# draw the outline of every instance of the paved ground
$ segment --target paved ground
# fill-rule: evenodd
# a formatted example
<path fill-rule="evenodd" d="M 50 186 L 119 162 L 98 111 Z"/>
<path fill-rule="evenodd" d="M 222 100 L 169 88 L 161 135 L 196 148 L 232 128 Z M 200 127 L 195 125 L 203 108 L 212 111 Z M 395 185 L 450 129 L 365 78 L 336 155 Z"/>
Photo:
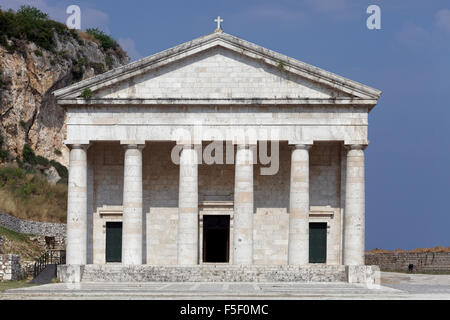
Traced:
<path fill-rule="evenodd" d="M 26 288 L 8 290 L 5 294 L 1 295 L 0 299 L 221 299 L 355 299 L 450 299 L 450 275 L 414 275 L 394 273 L 382 273 L 381 284 L 378 288 L 368 288 L 362 285 L 342 283 L 157 283 L 153 282 L 143 283 L 108 283 L 52 284 Z"/>

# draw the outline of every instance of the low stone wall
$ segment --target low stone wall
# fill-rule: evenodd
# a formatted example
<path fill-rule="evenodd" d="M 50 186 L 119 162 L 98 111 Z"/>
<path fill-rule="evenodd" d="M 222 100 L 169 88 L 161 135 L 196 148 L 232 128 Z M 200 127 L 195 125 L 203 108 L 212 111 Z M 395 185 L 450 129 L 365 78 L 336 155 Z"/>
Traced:
<path fill-rule="evenodd" d="M 19 219 L 4 213 L 0 212 L 0 225 L 10 230 L 20 233 L 25 234 L 29 234 L 47 236 L 66 236 L 66 224 L 60 223 L 52 223 L 31 221 Z"/>
<path fill-rule="evenodd" d="M 175 266 L 162 266 L 146 265 L 134 266 L 112 265 L 59 265 L 58 270 L 58 279 L 62 282 L 70 283 L 83 282 L 205 282 L 324 282 L 346 282 L 370 284 L 378 283 L 379 268 L 375 266 L 358 266 L 358 268 L 349 268 L 349 266 L 335 265 L 291 266 L 261 266 L 257 265 L 247 266 L 219 265 Z"/>
<path fill-rule="evenodd" d="M 434 253 L 430 252 L 426 253 L 402 252 L 396 253 L 366 253 L 365 258 L 365 263 L 368 265 L 378 265 L 382 271 L 408 271 L 409 264 L 413 264 L 414 268 L 414 271 L 419 272 L 427 271 L 432 272 L 450 272 L 450 252 L 440 252 Z"/>
<path fill-rule="evenodd" d="M 24 278 L 24 273 L 21 267 L 20 262 L 20 255 L 15 255 L 5 254 L 0 256 L 0 281 L 15 280 L 20 280 Z"/>

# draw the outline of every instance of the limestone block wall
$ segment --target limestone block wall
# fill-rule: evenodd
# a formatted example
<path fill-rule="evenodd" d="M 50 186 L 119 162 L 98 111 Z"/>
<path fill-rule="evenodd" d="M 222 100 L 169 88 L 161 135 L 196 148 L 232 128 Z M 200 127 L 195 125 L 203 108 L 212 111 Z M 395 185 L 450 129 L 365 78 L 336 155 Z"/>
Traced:
<path fill-rule="evenodd" d="M 20 280 L 24 277 L 24 273 L 20 265 L 20 256 L 18 255 L 5 254 L 0 256 L 0 281 L 15 280 Z"/>
<path fill-rule="evenodd" d="M 124 162 L 124 150 L 122 146 L 118 143 L 94 143 L 88 150 L 88 162 L 91 167 L 88 170 L 88 238 L 87 259 L 88 263 L 105 263 L 106 222 L 117 221 L 122 221 L 121 212 L 122 211 Z M 102 215 L 99 213 L 110 211 L 114 213 L 119 213 L 119 216 Z"/>
<path fill-rule="evenodd" d="M 175 144 L 167 142 L 148 142 L 143 152 L 143 230 L 144 256 L 147 264 L 160 265 L 172 265 L 177 263 L 178 198 L 179 166 L 171 162 L 171 152 Z M 254 172 L 254 263 L 261 265 L 281 265 L 287 263 L 289 216 L 289 202 L 291 150 L 287 142 L 280 142 L 280 158 L 279 171 L 274 175 L 261 175 L 261 164 L 255 164 Z M 311 161 L 310 172 L 311 221 L 328 223 L 328 230 L 327 264 L 339 264 L 341 252 L 341 145 L 337 143 L 320 143 L 314 145 L 310 152 Z M 94 219 L 94 251 L 97 258 L 93 261 L 103 261 L 105 240 L 104 223 L 108 219 L 100 217 L 99 210 L 120 210 L 123 196 L 123 149 L 119 143 L 96 143 L 89 150 L 88 158 L 92 157 L 93 166 L 92 183 L 94 194 L 92 198 L 93 205 L 91 209 Z M 199 201 L 233 201 L 235 165 L 208 165 L 204 163 L 199 165 Z M 116 215 L 114 221 L 122 219 Z"/>
<path fill-rule="evenodd" d="M 341 199 L 346 197 L 341 189 L 342 171 L 341 158 L 343 157 L 341 144 L 336 142 L 320 142 L 314 144 L 310 151 L 310 222 L 322 222 L 327 223 L 327 264 L 340 264 L 342 252 L 342 216 L 343 208 Z"/>
<path fill-rule="evenodd" d="M 289 203 L 290 181 L 291 155 L 291 150 L 286 142 L 280 142 L 279 146 L 280 154 L 280 162 L 278 174 L 272 175 L 261 175 L 260 168 L 267 166 L 255 165 L 254 172 L 254 205 L 255 209 L 254 222 L 254 264 L 261 265 L 280 265 L 287 264 L 289 221 Z"/>
<path fill-rule="evenodd" d="M 365 253 L 365 265 L 378 265 L 382 271 L 408 271 L 408 264 L 414 264 L 414 270 L 419 272 L 423 271 L 444 272 L 450 272 L 450 252 L 422 253 L 404 252 L 395 253 Z"/>
<path fill-rule="evenodd" d="M 145 250 L 147 264 L 162 265 L 162 264 L 171 265 L 177 263 L 178 202 L 179 174 L 179 166 L 171 162 L 171 153 L 174 143 L 166 143 L 156 142 L 154 143 L 148 143 L 143 151 L 143 211 L 146 218 L 144 230 L 145 230 L 146 243 Z"/>
<path fill-rule="evenodd" d="M 197 98 L 230 98 L 234 97 L 243 98 L 270 98 L 274 96 L 296 98 L 300 95 L 312 98 L 327 98 L 343 94 L 316 83 L 313 83 L 293 74 L 284 72 L 276 67 L 268 65 L 260 60 L 245 57 L 240 54 L 224 48 L 216 47 L 168 65 L 162 67 L 155 71 L 118 84 L 97 93 L 96 98 L 154 98 L 165 97 L 178 98 L 182 97 Z"/>

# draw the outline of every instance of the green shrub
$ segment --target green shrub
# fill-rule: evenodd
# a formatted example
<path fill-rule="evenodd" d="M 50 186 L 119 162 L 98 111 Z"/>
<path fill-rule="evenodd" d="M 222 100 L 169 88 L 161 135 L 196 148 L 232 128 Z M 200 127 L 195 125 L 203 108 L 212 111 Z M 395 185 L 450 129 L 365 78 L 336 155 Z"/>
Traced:
<path fill-rule="evenodd" d="M 86 33 L 93 36 L 95 38 L 99 41 L 102 47 L 105 51 L 109 49 L 115 49 L 118 47 L 118 43 L 115 40 L 105 33 L 97 28 L 89 28 L 91 29 L 86 29 Z"/>
<path fill-rule="evenodd" d="M 96 74 L 101 74 L 105 72 L 105 68 L 103 63 L 92 63 L 90 64 Z"/>
<path fill-rule="evenodd" d="M 62 154 L 62 153 L 59 149 L 55 148 L 54 151 L 55 154 L 59 156 L 63 155 Z"/>
<path fill-rule="evenodd" d="M 0 148 L 0 160 L 1 162 L 5 162 L 8 158 L 9 154 L 9 151 L 7 150 L 1 150 Z"/>
<path fill-rule="evenodd" d="M 50 165 L 54 167 L 57 171 L 59 175 L 62 179 L 67 179 L 68 177 L 68 169 L 64 166 L 58 162 L 54 160 L 51 160 L 50 163 Z"/>
<path fill-rule="evenodd" d="M 31 147 L 27 144 L 25 144 L 22 152 L 22 156 L 25 163 L 27 163 L 31 165 L 33 165 L 37 164 L 37 161 L 36 156 L 34 152 Z"/>
<path fill-rule="evenodd" d="M 31 6 L 21 6 L 17 13 L 11 10 L 7 11 L 0 10 L 0 33 L 5 37 L 2 37 L 1 44 L 8 48 L 8 51 L 16 49 L 13 47 L 8 47 L 6 39 L 22 39 L 30 41 L 43 48 L 49 50 L 54 49 L 56 45 L 54 37 L 54 33 L 65 36 L 70 36 L 70 30 L 63 24 L 49 19 L 47 14 Z"/>
<path fill-rule="evenodd" d="M 38 9 L 34 7 L 30 6 L 22 5 L 18 11 L 16 12 L 19 14 L 30 19 L 43 20 L 47 20 L 48 18 L 48 14 L 44 13 Z"/>
<path fill-rule="evenodd" d="M 37 156 L 35 157 L 36 161 L 36 164 L 46 167 L 49 167 L 50 165 L 50 161 L 46 158 L 41 156 Z"/>
<path fill-rule="evenodd" d="M 6 35 L 1 35 L 0 38 L 0 45 L 1 45 L 7 49 L 9 49 L 9 45 L 8 44 Z"/>
<path fill-rule="evenodd" d="M 20 125 L 25 131 L 28 130 L 28 123 L 23 120 L 20 120 L 19 125 L 20 123 Z"/>
<path fill-rule="evenodd" d="M 34 54 L 37 56 L 42 57 L 43 55 L 42 51 L 40 50 L 34 50 Z"/>
<path fill-rule="evenodd" d="M 91 89 L 89 88 L 85 88 L 80 95 L 80 97 L 85 98 L 83 99 L 88 100 L 92 98 L 94 94 L 93 93 Z"/>
<path fill-rule="evenodd" d="M 72 73 L 73 77 L 76 81 L 81 80 L 83 75 L 84 69 L 87 65 L 88 64 L 88 60 L 87 56 L 83 56 L 76 59 L 78 60 L 72 59 Z"/>

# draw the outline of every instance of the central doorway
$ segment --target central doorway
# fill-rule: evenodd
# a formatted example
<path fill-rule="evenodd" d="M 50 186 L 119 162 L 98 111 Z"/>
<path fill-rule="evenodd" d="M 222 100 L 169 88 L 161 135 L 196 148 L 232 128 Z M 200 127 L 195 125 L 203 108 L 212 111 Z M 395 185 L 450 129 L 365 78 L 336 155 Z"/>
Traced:
<path fill-rule="evenodd" d="M 117 262 L 121 262 L 122 258 L 122 222 L 106 222 L 106 262 L 109 263 Z"/>
<path fill-rule="evenodd" d="M 309 263 L 326 263 L 327 249 L 327 223 L 309 223 Z"/>
<path fill-rule="evenodd" d="M 203 262 L 210 263 L 229 263 L 230 218 L 230 215 L 203 215 Z"/>

